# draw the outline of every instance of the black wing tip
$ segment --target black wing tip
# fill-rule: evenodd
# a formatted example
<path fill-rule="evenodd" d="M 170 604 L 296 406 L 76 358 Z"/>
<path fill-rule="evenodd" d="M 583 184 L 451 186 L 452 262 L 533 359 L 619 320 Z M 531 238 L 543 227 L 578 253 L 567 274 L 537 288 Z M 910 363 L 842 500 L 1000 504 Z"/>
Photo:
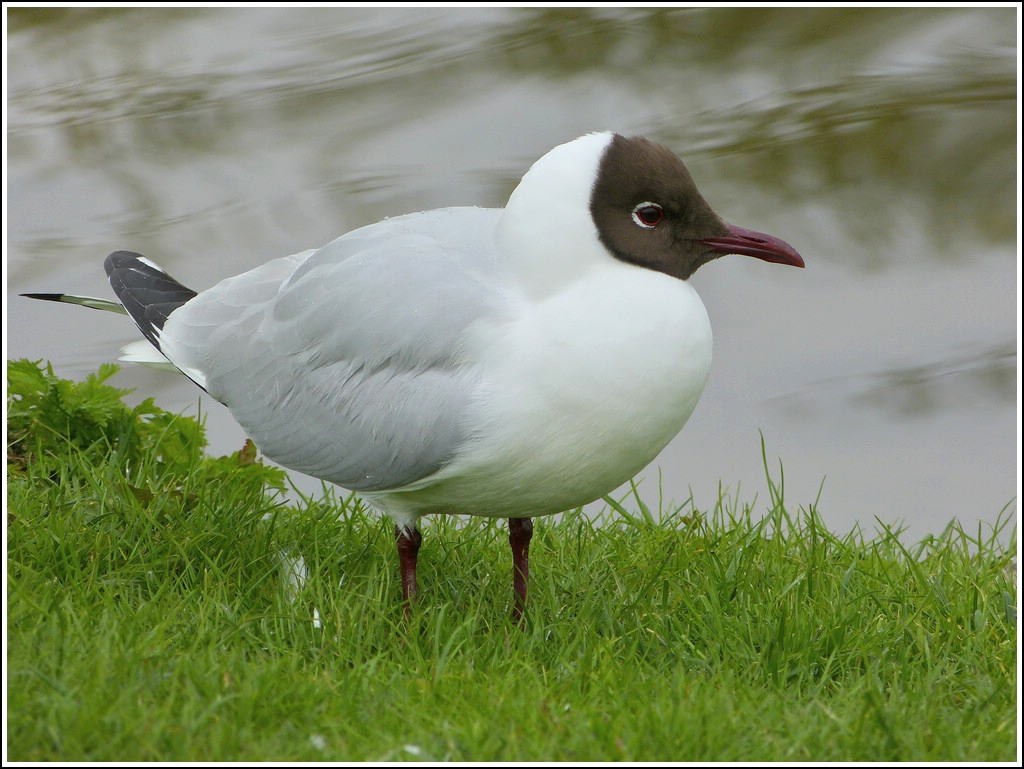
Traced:
<path fill-rule="evenodd" d="M 115 270 L 121 268 L 128 266 L 133 263 L 137 263 L 143 265 L 146 269 L 154 270 L 146 261 L 144 256 L 136 252 L 121 250 L 110 253 L 104 260 L 104 269 L 108 276 Z"/>
<path fill-rule="evenodd" d="M 145 336 L 157 349 L 161 349 L 159 342 L 159 333 L 170 314 L 196 296 L 196 292 L 189 289 L 142 255 L 129 251 L 114 251 L 105 258 L 104 265 L 110 284 L 120 302 Z"/>

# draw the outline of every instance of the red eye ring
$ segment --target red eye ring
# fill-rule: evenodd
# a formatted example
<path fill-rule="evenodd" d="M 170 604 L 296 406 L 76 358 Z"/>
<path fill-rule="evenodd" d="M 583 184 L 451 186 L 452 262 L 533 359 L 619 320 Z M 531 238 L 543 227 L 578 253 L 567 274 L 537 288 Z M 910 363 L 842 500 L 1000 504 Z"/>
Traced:
<path fill-rule="evenodd" d="M 645 229 L 651 229 L 658 225 L 664 218 L 664 212 L 661 206 L 655 203 L 649 202 L 643 202 L 634 207 L 632 211 L 632 218 L 635 224 Z"/>

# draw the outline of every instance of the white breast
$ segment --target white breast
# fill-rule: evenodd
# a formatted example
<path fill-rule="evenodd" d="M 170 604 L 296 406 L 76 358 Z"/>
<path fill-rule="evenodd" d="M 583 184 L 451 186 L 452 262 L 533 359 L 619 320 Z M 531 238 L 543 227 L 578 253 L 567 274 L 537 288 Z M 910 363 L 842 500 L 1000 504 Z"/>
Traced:
<path fill-rule="evenodd" d="M 646 466 L 681 429 L 697 404 L 710 370 L 712 339 L 707 313 L 696 291 L 686 282 L 610 259 L 560 291 L 521 309 L 521 313 L 498 326 L 477 326 L 467 346 L 467 354 L 478 360 L 482 381 L 465 416 L 470 438 L 449 466 L 417 484 L 382 495 L 380 507 L 420 514 L 442 512 L 510 517 L 550 514 L 588 503 L 620 485 Z"/>

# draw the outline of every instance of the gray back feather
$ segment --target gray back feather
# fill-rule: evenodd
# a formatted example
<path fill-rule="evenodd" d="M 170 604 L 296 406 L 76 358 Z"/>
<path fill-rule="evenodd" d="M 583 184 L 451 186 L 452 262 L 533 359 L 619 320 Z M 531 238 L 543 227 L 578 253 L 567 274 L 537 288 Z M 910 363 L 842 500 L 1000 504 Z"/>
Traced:
<path fill-rule="evenodd" d="M 204 372 L 209 393 L 226 404 L 263 452 L 280 464 L 355 490 L 381 490 L 402 486 L 428 476 L 450 461 L 466 437 L 460 419 L 477 378 L 459 354 L 467 329 L 477 321 L 501 314 L 506 301 L 486 278 L 494 269 L 493 231 L 501 210 L 449 209 L 395 218 L 351 232 L 322 248 L 275 261 L 204 291 L 169 318 L 164 336 L 174 335 L 177 359 Z"/>

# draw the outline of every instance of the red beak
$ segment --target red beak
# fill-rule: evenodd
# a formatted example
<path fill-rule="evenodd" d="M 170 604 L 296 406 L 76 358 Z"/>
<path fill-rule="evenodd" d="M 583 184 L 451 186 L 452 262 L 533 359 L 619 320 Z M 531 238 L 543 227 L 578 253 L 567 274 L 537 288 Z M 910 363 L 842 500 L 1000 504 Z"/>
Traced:
<path fill-rule="evenodd" d="M 765 261 L 803 268 L 805 264 L 803 259 L 791 245 L 773 236 L 728 224 L 728 232 L 725 236 L 703 239 L 702 243 L 714 251 L 724 254 L 738 254 L 751 256 Z"/>

